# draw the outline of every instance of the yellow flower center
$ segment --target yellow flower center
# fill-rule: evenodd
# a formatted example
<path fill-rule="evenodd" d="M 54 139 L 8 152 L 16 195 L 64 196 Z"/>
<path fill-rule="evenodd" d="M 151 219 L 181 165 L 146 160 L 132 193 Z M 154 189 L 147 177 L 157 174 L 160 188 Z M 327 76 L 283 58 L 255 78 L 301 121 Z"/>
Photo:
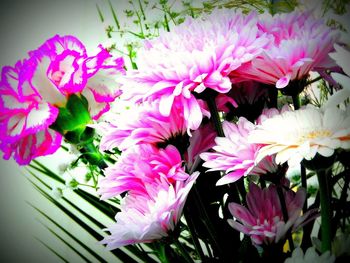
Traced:
<path fill-rule="evenodd" d="M 313 131 L 305 133 L 299 137 L 298 143 L 299 145 L 304 143 L 305 141 L 309 141 L 318 138 L 323 138 L 330 137 L 333 133 L 331 131 L 327 130 L 320 130 L 316 131 Z"/>

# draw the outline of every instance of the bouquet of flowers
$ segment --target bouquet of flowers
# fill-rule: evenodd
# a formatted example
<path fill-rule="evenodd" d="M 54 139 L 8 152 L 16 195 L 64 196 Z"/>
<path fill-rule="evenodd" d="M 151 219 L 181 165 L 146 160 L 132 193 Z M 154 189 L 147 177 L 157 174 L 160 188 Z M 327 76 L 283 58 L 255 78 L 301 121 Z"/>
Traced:
<path fill-rule="evenodd" d="M 182 11 L 174 12 L 166 0 L 153 5 L 162 13 L 162 20 L 148 24 L 147 11 L 152 5 L 147 1 L 138 1 L 133 10 L 124 10 L 127 16 L 135 19 L 139 32 L 122 29 L 113 5 L 108 2 L 116 25 L 105 27 L 111 41 L 118 32 L 122 39 L 129 33 L 137 40 L 129 41 L 124 50 L 118 49 L 118 41 L 108 45 L 100 45 L 95 53 L 88 52 L 82 42 L 74 36 L 53 36 L 14 65 L 3 67 L 0 85 L 0 147 L 5 159 L 14 158 L 19 165 L 28 165 L 34 186 L 61 211 L 69 215 L 123 262 L 275 262 L 345 262 L 350 256 L 350 203 L 348 198 L 350 177 L 350 81 L 350 53 L 340 25 L 320 17 L 315 11 L 295 6 L 290 2 L 250 1 L 246 3 L 211 1 L 198 8 L 187 2 L 182 2 Z M 79 203 L 66 197 L 56 200 L 47 192 L 52 189 L 62 196 L 62 187 L 53 189 L 36 173 L 41 173 L 72 189 L 100 212 L 114 220 L 114 224 L 106 225 L 80 208 Z M 56 152 L 61 147 L 74 159 L 62 169 L 71 171 L 82 166 L 86 169 L 84 180 L 66 178 L 53 172 L 35 159 Z M 106 233 L 102 235 L 61 203 L 67 202 Z M 94 258 L 83 260 L 107 261 L 78 238 L 71 237 Z M 98 12 L 103 23 L 105 17 L 98 6 Z M 47 219 L 58 224 L 36 208 Z"/>

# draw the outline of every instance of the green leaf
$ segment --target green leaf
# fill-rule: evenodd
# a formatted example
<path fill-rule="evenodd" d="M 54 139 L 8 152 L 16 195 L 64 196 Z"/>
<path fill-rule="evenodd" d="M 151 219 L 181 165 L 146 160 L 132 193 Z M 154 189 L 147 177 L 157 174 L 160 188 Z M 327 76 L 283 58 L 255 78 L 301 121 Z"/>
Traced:
<path fill-rule="evenodd" d="M 29 180 L 38 191 L 47 199 L 79 225 L 84 229 L 91 235 L 98 240 L 101 240 L 103 237 L 87 224 L 83 221 L 74 213 L 73 213 L 64 206 L 54 199 L 45 191 L 30 179 Z M 76 193 L 94 207 L 109 217 L 113 219 L 117 211 L 119 211 L 117 208 L 111 205 L 106 202 L 100 200 L 93 195 L 80 189 L 73 191 Z M 91 222 L 101 229 L 105 229 L 105 226 L 98 221 L 71 201 L 64 197 L 61 199 L 71 206 L 75 211 L 80 213 L 84 216 Z M 141 251 L 135 246 L 129 245 L 124 248 L 137 257 L 147 262 L 157 262 L 151 258 L 148 254 L 143 251 Z M 64 180 L 59 177 L 39 162 L 35 161 L 35 163 L 40 167 L 35 167 L 45 174 L 46 171 L 50 174 L 50 178 L 58 179 L 58 181 L 64 183 Z M 135 262 L 134 259 L 130 258 L 126 253 L 119 249 L 110 252 L 115 255 L 119 258 L 124 262 Z M 50 191 L 51 187 L 36 175 L 30 171 L 29 171 L 32 175 L 35 178 L 41 183 Z"/>
<path fill-rule="evenodd" d="M 120 30 L 120 26 L 119 21 L 112 5 L 110 1 L 111 0 L 108 0 L 108 1 L 110 8 L 110 9 L 112 13 L 113 18 L 118 29 L 119 30 Z"/>
<path fill-rule="evenodd" d="M 107 216 L 112 219 L 114 219 L 115 214 L 120 210 L 106 202 L 101 200 L 95 196 L 81 189 L 76 189 L 78 190 L 74 190 L 74 192 L 101 212 Z M 39 162 L 35 160 L 33 161 L 36 165 L 30 164 L 30 167 L 55 180 L 60 183 L 65 185 L 65 181 L 63 179 L 46 167 Z M 33 176 L 49 189 L 51 189 L 51 187 L 33 173 L 29 171 L 32 175 Z"/>
<path fill-rule="evenodd" d="M 99 241 L 103 239 L 103 236 L 82 220 L 76 215 L 59 202 L 54 199 L 40 187 L 35 183 L 31 180 L 29 178 L 29 180 L 33 185 L 44 197 L 58 208 L 74 221 L 82 228 L 93 237 L 97 240 Z M 117 250 L 110 251 L 123 262 L 132 262 L 136 263 L 138 261 L 136 261 L 126 253 L 120 249 L 115 249 Z M 129 250 L 127 246 L 125 248 Z"/>
<path fill-rule="evenodd" d="M 71 238 L 76 242 L 88 252 L 97 259 L 101 262 L 107 262 L 100 256 L 90 248 L 87 246 L 77 238 L 64 228 L 58 223 L 50 217 L 45 213 L 38 208 L 33 205 L 29 203 L 29 205 L 43 216 L 60 229 Z"/>
<path fill-rule="evenodd" d="M 96 6 L 100 19 L 102 23 L 104 22 L 104 18 L 102 13 L 97 3 Z"/>
<path fill-rule="evenodd" d="M 69 261 L 67 260 L 52 248 L 39 239 L 37 237 L 36 240 L 37 240 L 48 249 L 54 254 L 58 257 L 64 262 L 69 263 Z"/>
<path fill-rule="evenodd" d="M 87 258 L 75 248 L 64 239 L 62 237 L 49 227 L 43 223 L 42 224 L 43 226 L 47 228 L 50 232 L 60 240 L 68 247 L 78 255 L 86 262 L 90 262 L 92 261 Z"/>
<path fill-rule="evenodd" d="M 65 139 L 72 143 L 77 144 L 81 144 L 87 141 L 91 141 L 94 134 L 94 130 L 85 126 L 92 122 L 88 108 L 88 103 L 85 97 L 81 95 L 71 94 L 68 99 L 66 105 L 63 107 L 59 107 L 59 113 L 56 120 L 50 127 L 63 135 Z"/>

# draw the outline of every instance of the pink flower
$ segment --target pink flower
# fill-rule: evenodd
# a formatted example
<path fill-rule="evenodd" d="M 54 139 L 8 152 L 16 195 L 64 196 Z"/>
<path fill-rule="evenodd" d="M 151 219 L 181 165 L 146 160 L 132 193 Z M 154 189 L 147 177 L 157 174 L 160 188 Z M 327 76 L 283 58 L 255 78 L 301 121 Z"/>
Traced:
<path fill-rule="evenodd" d="M 0 142 L 0 147 L 4 154 L 4 159 L 9 159 L 13 154 L 16 161 L 22 165 L 28 164 L 33 158 L 44 155 L 53 153 L 59 148 L 61 140 L 61 136 L 54 131 L 48 131 L 46 128 L 54 122 L 58 114 L 58 109 L 46 102 L 41 100 L 31 89 L 31 94 L 22 84 L 22 73 L 25 67 L 21 61 L 18 61 L 14 67 L 7 66 L 2 69 L 0 88 Z"/>
<path fill-rule="evenodd" d="M 178 137 L 181 137 L 185 135 L 187 129 L 184 118 L 179 105 L 178 104 L 174 104 L 169 116 L 164 116 L 159 113 L 159 101 L 147 103 L 146 102 L 136 108 L 126 110 L 119 115 L 116 115 L 114 119 L 108 124 L 103 124 L 104 128 L 106 131 L 101 140 L 100 149 L 105 150 L 112 149 L 117 147 L 121 150 L 125 150 L 134 145 L 147 143 L 152 144 L 162 143 L 171 141 Z"/>
<path fill-rule="evenodd" d="M 1 141 L 0 148 L 4 153 L 3 158 L 7 160 L 13 155 L 14 159 L 21 165 L 25 165 L 29 163 L 34 158 L 47 155 L 52 154 L 59 148 L 61 144 L 62 136 L 58 133 L 50 129 L 42 130 L 36 133 L 23 136 L 19 139 L 13 142 Z"/>
<path fill-rule="evenodd" d="M 126 245 L 138 243 L 148 243 L 168 236 L 169 232 L 173 231 L 181 216 L 184 205 L 189 192 L 199 174 L 194 172 L 186 181 L 176 181 L 173 185 L 163 181 L 155 183 L 146 184 L 146 192 L 141 195 L 130 194 L 122 200 L 121 208 L 121 212 L 117 213 L 116 218 L 116 223 L 107 229 L 112 234 L 106 238 L 100 243 L 107 244 L 107 248 L 111 250 Z"/>
<path fill-rule="evenodd" d="M 169 145 L 164 149 L 159 149 L 152 145 L 148 144 L 141 144 L 124 151 L 116 164 L 106 169 L 106 177 L 99 181 L 99 194 L 102 194 L 101 199 L 105 199 L 116 196 L 124 192 L 128 192 L 126 196 L 122 201 L 121 210 L 115 217 L 116 223 L 107 229 L 112 233 L 101 242 L 107 244 L 107 248 L 113 249 L 130 244 L 150 242 L 168 236 L 169 232 L 174 230 L 175 226 L 181 218 L 182 211 L 188 194 L 199 173 L 197 172 L 190 175 L 185 172 L 182 162 L 180 154 L 174 146 Z"/>
<path fill-rule="evenodd" d="M 182 181 L 187 179 L 189 175 L 186 173 L 182 164 L 181 156 L 177 149 L 173 145 L 169 145 L 164 149 L 159 149 L 152 145 L 146 144 L 141 144 L 130 148 L 123 152 L 118 162 L 106 169 L 105 173 L 106 177 L 99 182 L 99 188 L 98 193 L 102 195 L 101 198 L 106 199 L 120 194 L 127 191 L 134 193 L 141 194 L 147 193 L 146 184 L 154 182 L 158 182 L 166 180 L 170 183 L 174 183 L 176 181 Z"/>
<path fill-rule="evenodd" d="M 72 36 L 65 36 L 61 37 L 57 35 L 48 40 L 36 50 L 30 52 L 31 57 L 28 62 L 30 66 L 24 75 L 25 85 L 32 88 L 42 99 L 56 106 L 63 106 L 66 101 L 66 97 L 70 94 L 77 93 L 81 93 L 88 98 L 90 114 L 95 120 L 109 107 L 108 103 L 113 101 L 121 93 L 115 80 L 116 76 L 120 75 L 124 73 L 122 58 L 113 58 L 108 51 L 100 46 L 97 54 L 93 56 L 88 56 L 85 47 L 79 40 Z"/>
<path fill-rule="evenodd" d="M 315 71 L 322 70 L 335 66 L 328 54 L 334 50 L 333 46 L 336 42 L 339 36 L 338 32 L 327 26 L 323 20 L 314 18 L 311 13 L 300 13 L 297 11 L 290 13 L 285 13 L 272 16 L 266 14 L 260 21 L 258 25 L 261 32 L 273 35 L 274 42 L 259 55 L 250 62 L 246 63 L 236 71 L 231 74 L 232 80 L 235 82 L 243 80 L 256 80 L 256 81 L 274 85 L 278 88 L 285 88 L 292 80 L 299 80 L 307 77 L 310 71 Z"/>
<path fill-rule="evenodd" d="M 80 41 L 71 36 L 55 36 L 47 41 L 36 50 L 29 52 L 29 59 L 18 61 L 14 67 L 7 66 L 2 69 L 0 85 L 0 141 L 1 149 L 5 154 L 4 158 L 9 159 L 14 153 L 14 157 L 18 163 L 24 165 L 29 163 L 33 158 L 55 152 L 60 147 L 61 135 L 48 128 L 54 123 L 59 113 L 58 107 L 63 107 L 69 95 L 75 93 L 83 93 L 89 102 L 89 109 L 93 118 L 97 118 L 100 114 L 108 108 L 108 103 L 112 101 L 120 92 L 116 83 L 112 83 L 112 74 L 123 73 L 123 59 L 117 59 L 110 62 L 111 56 L 107 51 L 101 48 L 96 56 L 88 57 L 85 48 Z"/>
<path fill-rule="evenodd" d="M 247 176 L 249 174 L 264 174 L 270 172 L 272 173 L 277 171 L 277 167 L 272 158 L 266 159 L 257 165 L 255 163 L 257 153 L 261 146 L 257 144 L 248 143 L 248 134 L 255 129 L 255 125 L 243 117 L 242 116 L 236 124 L 225 121 L 223 124 L 223 128 L 225 137 L 217 137 L 215 140 L 216 145 L 212 149 L 216 152 L 208 152 L 200 154 L 200 156 L 205 162 L 202 166 L 209 168 L 209 171 L 225 171 L 226 175 L 221 178 L 217 183 L 217 185 L 221 185 L 235 182 L 243 176 Z"/>
<path fill-rule="evenodd" d="M 286 234 L 289 229 L 293 232 L 313 218 L 318 215 L 316 210 L 310 210 L 301 216 L 302 207 L 306 198 L 306 190 L 300 187 L 296 193 L 291 190 L 287 190 L 283 189 L 283 192 L 288 213 L 288 221 L 284 222 L 279 195 L 278 197 L 276 186 L 271 183 L 268 188 L 262 189 L 255 184 L 251 183 L 249 187 L 249 191 L 246 198 L 247 203 L 247 207 L 234 203 L 230 203 L 228 206 L 232 216 L 237 220 L 229 219 L 228 222 L 233 228 L 249 236 L 254 244 L 257 245 L 276 243 L 284 239 Z"/>
<path fill-rule="evenodd" d="M 255 13 L 244 15 L 238 11 L 226 10 L 217 10 L 202 20 L 189 18 L 182 24 L 173 28 L 170 33 L 165 33 L 153 40 L 145 42 L 144 47 L 139 53 L 139 58 L 137 62 L 138 70 L 133 71 L 127 78 L 122 89 L 126 98 L 132 98 L 138 100 L 160 100 L 159 108 L 162 115 L 169 116 L 174 100 L 182 104 L 182 111 L 188 127 L 193 130 L 197 129 L 202 121 L 203 115 L 201 107 L 195 95 L 201 93 L 208 88 L 221 93 L 227 93 L 231 88 L 231 82 L 228 75 L 242 64 L 251 60 L 259 54 L 270 41 L 265 35 L 260 33 L 257 27 L 257 17 Z"/>

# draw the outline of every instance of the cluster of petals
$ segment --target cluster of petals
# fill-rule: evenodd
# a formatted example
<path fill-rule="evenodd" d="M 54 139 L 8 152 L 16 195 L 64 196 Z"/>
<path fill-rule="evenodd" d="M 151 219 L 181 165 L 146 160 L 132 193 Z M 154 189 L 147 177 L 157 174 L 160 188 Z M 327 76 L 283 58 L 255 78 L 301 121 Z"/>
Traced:
<path fill-rule="evenodd" d="M 205 161 L 203 165 L 205 167 L 210 168 L 209 171 L 225 171 L 226 174 L 217 182 L 217 185 L 221 185 L 235 182 L 242 177 L 251 174 L 260 175 L 277 171 L 277 166 L 272 157 L 266 158 L 256 165 L 256 161 L 255 161 L 258 151 L 261 147 L 260 145 L 248 142 L 248 135 L 255 129 L 255 125 L 243 117 L 242 116 L 236 124 L 225 121 L 223 123 L 223 128 L 225 137 L 215 137 L 215 146 L 212 148 L 215 152 L 209 152 L 201 153 L 200 157 Z"/>
<path fill-rule="evenodd" d="M 125 111 L 118 115 L 117 114 L 107 123 L 101 124 L 105 131 L 100 144 L 100 150 L 110 150 L 117 147 L 121 150 L 125 150 L 134 145 L 147 143 L 148 144 L 154 144 L 166 142 L 179 136 L 183 136 L 187 130 L 186 124 L 181 110 L 180 105 L 174 105 L 169 116 L 163 116 L 159 111 L 159 104 L 158 100 L 153 102 L 146 102 L 137 107 Z"/>
<path fill-rule="evenodd" d="M 190 175 L 185 172 L 182 162 L 180 154 L 174 146 L 169 145 L 164 149 L 160 149 L 150 144 L 140 144 L 130 148 L 123 152 L 119 160 L 112 166 L 107 168 L 105 172 L 106 177 L 100 180 L 98 193 L 101 194 L 101 199 L 105 199 L 117 196 L 124 192 L 127 195 L 122 200 L 120 212 L 115 215 L 116 223 L 111 226 L 107 229 L 110 233 L 101 243 L 107 244 L 107 248 L 112 249 L 129 244 L 150 242 L 167 236 L 173 230 L 180 219 L 187 196 L 199 174 L 197 171 Z"/>
<path fill-rule="evenodd" d="M 54 122 L 58 114 L 58 109 L 46 102 L 41 100 L 34 92 L 30 93 L 26 92 L 25 88 L 21 83 L 21 79 L 24 66 L 22 62 L 18 61 L 14 67 L 7 66 L 2 69 L 0 88 L 0 99 L 1 103 L 0 108 L 0 147 L 4 154 L 3 158 L 9 159 L 12 155 L 19 164 L 28 164 L 33 158 L 55 152 L 60 145 L 62 136 L 54 131 L 48 130 L 47 127 Z"/>
<path fill-rule="evenodd" d="M 138 243 L 146 243 L 161 239 L 168 236 L 171 231 L 173 231 L 181 216 L 184 205 L 189 192 L 199 174 L 194 172 L 189 178 L 184 181 L 177 181 L 173 184 L 169 184 L 169 182 L 165 181 L 154 183 L 147 183 L 147 191 L 142 194 L 132 194 L 128 195 L 122 200 L 121 211 L 115 215 L 116 223 L 110 226 L 108 230 L 111 234 L 100 242 L 107 245 L 107 248 L 111 250 L 126 245 Z"/>
<path fill-rule="evenodd" d="M 281 205 L 276 186 L 271 184 L 266 188 L 262 189 L 253 183 L 251 183 L 249 187 L 249 191 L 246 198 L 247 207 L 234 203 L 230 203 L 228 206 L 230 212 L 235 219 L 228 219 L 228 223 L 235 229 L 249 236 L 254 244 L 258 246 L 265 244 L 266 245 L 283 241 L 287 232 L 290 230 L 293 232 L 313 218 L 318 215 L 316 210 L 310 210 L 301 216 L 302 207 L 306 198 L 306 190 L 300 187 L 296 193 L 289 189 L 283 189 L 284 197 L 288 214 L 288 222 L 284 221 Z"/>
<path fill-rule="evenodd" d="M 271 40 L 265 34 L 260 32 L 257 26 L 257 14 L 253 12 L 245 15 L 238 11 L 226 10 L 216 10 L 202 19 L 187 18 L 184 23 L 173 28 L 171 32 L 162 33 L 160 37 L 144 42 L 144 48 L 140 51 L 137 63 L 138 69 L 130 72 L 124 82 L 122 89 L 126 98 L 141 100 L 160 100 L 160 112 L 165 116 L 169 115 L 175 100 L 182 104 L 183 114 L 189 128 L 194 130 L 198 128 L 204 115 L 197 95 L 209 88 L 220 93 L 226 93 L 232 88 L 229 74 L 244 63 L 248 62 L 261 53 Z"/>
<path fill-rule="evenodd" d="M 342 110 L 336 107 L 317 108 L 311 105 L 309 105 L 298 110 L 293 111 L 289 110 L 273 115 L 269 118 L 265 116 L 255 130 L 250 133 L 248 140 L 252 143 L 257 143 L 263 145 L 259 151 L 256 159 L 258 161 L 267 156 L 272 155 L 276 155 L 275 160 L 277 164 L 281 164 L 287 161 L 291 166 L 300 163 L 303 159 L 310 160 L 314 158 L 317 153 L 325 157 L 330 157 L 337 148 L 350 149 L 350 119 L 349 110 Z"/>
<path fill-rule="evenodd" d="M 123 58 L 112 59 L 109 53 L 101 47 L 97 54 L 89 57 L 83 44 L 73 36 L 61 36 L 57 35 L 47 41 L 36 50 L 29 52 L 29 58 L 16 63 L 14 67 L 7 66 L 2 69 L 0 88 L 0 122 L 1 140 L 0 147 L 5 153 L 5 159 L 10 158 L 12 154 L 19 164 L 28 164 L 33 158 L 55 152 L 60 145 L 61 135 L 49 130 L 49 126 L 55 121 L 59 112 L 58 107 L 64 106 L 69 95 L 75 93 L 83 94 L 88 99 L 90 115 L 95 119 L 108 109 L 109 102 L 113 101 L 120 93 L 118 86 L 114 79 L 117 74 L 124 74 Z"/>
<path fill-rule="evenodd" d="M 328 27 L 324 20 L 314 17 L 312 12 L 305 12 L 296 11 L 289 13 L 277 14 L 273 16 L 269 14 L 264 14 L 259 20 L 258 24 L 260 32 L 268 34 L 273 37 L 273 41 L 269 47 L 265 49 L 262 53 L 250 62 L 245 64 L 231 75 L 234 82 L 245 80 L 255 80 L 264 83 L 274 85 L 278 88 L 285 88 L 292 80 L 299 80 L 307 77 L 310 71 L 320 71 L 336 66 L 328 54 L 334 50 L 334 45 L 339 39 L 339 32 Z"/>
<path fill-rule="evenodd" d="M 169 145 L 164 149 L 160 149 L 155 146 L 148 144 L 141 144 L 130 148 L 122 153 L 120 157 L 116 163 L 105 170 L 105 177 L 100 180 L 98 193 L 101 194 L 101 198 L 105 199 L 117 196 L 124 192 L 129 191 L 133 193 L 140 194 L 147 192 L 146 185 L 148 183 L 161 181 L 166 179 L 169 183 L 173 183 L 176 181 L 185 181 L 189 176 L 185 171 L 179 151 L 173 145 Z"/>

